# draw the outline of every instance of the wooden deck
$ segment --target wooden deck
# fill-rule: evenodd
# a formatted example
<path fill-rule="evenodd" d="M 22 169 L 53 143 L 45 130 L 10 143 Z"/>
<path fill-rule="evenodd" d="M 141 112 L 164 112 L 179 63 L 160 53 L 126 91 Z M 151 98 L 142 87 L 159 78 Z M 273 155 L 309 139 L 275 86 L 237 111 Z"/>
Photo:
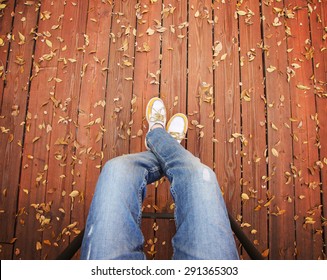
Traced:
<path fill-rule="evenodd" d="M 216 172 L 229 210 L 264 257 L 268 259 L 326 259 L 327 215 L 327 2 L 323 0 L 212 0 L 100 0 L 33 1 L 19 0 L 0 0 L 0 9 L 0 259 L 54 259 L 84 227 L 97 178 L 104 163 L 109 159 L 120 155 L 144 150 L 144 139 L 147 129 L 144 113 L 147 102 L 152 96 L 160 96 L 166 103 L 169 115 L 184 111 L 189 117 L 190 127 L 185 147 Z M 171 239 L 175 231 L 174 220 L 143 220 L 142 227 L 145 237 L 145 252 L 149 259 L 169 259 L 172 254 Z M 173 212 L 174 206 L 169 190 L 169 183 L 164 179 L 148 187 L 143 211 L 158 212 Z M 246 252 L 239 246 L 240 258 L 248 259 Z"/>

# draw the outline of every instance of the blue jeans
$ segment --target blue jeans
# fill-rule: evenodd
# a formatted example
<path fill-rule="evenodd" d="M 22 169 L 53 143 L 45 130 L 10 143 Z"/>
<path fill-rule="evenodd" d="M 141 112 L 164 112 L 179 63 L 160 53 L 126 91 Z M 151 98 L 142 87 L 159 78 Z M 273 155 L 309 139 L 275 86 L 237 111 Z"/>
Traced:
<path fill-rule="evenodd" d="M 236 248 L 223 198 L 214 172 L 184 148 L 163 129 L 158 128 L 148 132 L 146 140 L 151 151 L 121 156 L 108 161 L 105 165 L 100 175 L 90 209 L 81 251 L 81 259 L 145 259 L 143 248 L 144 239 L 140 226 L 142 214 L 141 210 L 147 184 L 153 183 L 166 175 L 170 182 L 170 191 L 175 203 L 175 213 L 176 233 L 172 241 L 174 253 L 172 259 L 238 259 L 238 254 Z"/>

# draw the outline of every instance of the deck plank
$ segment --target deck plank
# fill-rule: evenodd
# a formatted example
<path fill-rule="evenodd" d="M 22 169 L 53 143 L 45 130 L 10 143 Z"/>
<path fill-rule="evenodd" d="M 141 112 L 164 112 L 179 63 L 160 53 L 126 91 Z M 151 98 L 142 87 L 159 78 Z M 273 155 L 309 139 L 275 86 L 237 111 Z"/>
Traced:
<path fill-rule="evenodd" d="M 38 35 L 35 50 L 35 61 L 33 69 L 33 77 L 31 85 L 28 108 L 27 128 L 25 131 L 25 136 L 23 160 L 23 169 L 21 173 L 21 187 L 24 191 L 20 191 L 19 208 L 25 210 L 17 225 L 16 231 L 18 240 L 15 244 L 15 248 L 21 252 L 16 258 L 29 259 L 41 258 L 45 257 L 42 249 L 48 246 L 43 241 L 43 233 L 51 230 L 55 217 L 52 217 L 52 201 L 47 201 L 46 195 L 47 191 L 48 167 L 52 122 L 52 118 L 54 111 L 54 105 L 51 98 L 54 94 L 57 83 L 57 64 L 56 53 L 60 46 L 60 42 L 55 38 L 60 35 L 60 29 L 52 30 L 52 27 L 58 23 L 58 19 L 63 11 L 64 5 L 55 7 L 48 2 L 41 6 L 39 22 Z M 25 241 L 26 235 L 28 242 Z"/>
<path fill-rule="evenodd" d="M 326 44 L 326 2 L 320 0 L 250 1 L 171 0 L 75 1 L 6 1 L 7 6 L 0 14 L 0 37 L 5 41 L 0 48 L 0 65 L 5 67 L 0 82 L 0 156 L 4 159 L 0 164 L 0 259 L 54 259 L 84 226 L 99 172 L 106 161 L 119 155 L 144 151 L 144 139 L 148 129 L 145 117 L 145 107 L 150 97 L 159 96 L 165 101 L 169 117 L 178 112 L 188 113 L 189 121 L 188 139 L 182 144 L 216 172 L 228 208 L 261 253 L 269 259 L 326 259 L 326 202 L 327 126 L 326 71 L 327 67 Z M 142 225 L 145 241 L 144 251 L 149 259 L 170 259 L 173 253 L 171 239 L 175 232 L 174 220 L 144 219 Z M 174 207 L 167 178 L 147 187 L 147 196 L 143 205 L 144 211 L 159 212 L 172 212 Z M 238 242 L 241 259 L 250 258 Z M 25 60 L 19 65 L 18 58 Z"/>
<path fill-rule="evenodd" d="M 187 140 L 187 148 L 190 152 L 201 160 L 205 164 L 213 169 L 213 145 L 211 137 L 213 133 L 213 77 L 210 72 L 210 68 L 212 64 L 212 22 L 212 10 L 211 1 L 199 1 L 195 0 L 189 2 L 189 6 L 188 57 L 188 99 L 187 108 L 190 125 Z"/>
<path fill-rule="evenodd" d="M 145 119 L 145 111 L 147 103 L 151 98 L 159 96 L 160 58 L 160 34 L 155 26 L 160 25 L 161 11 L 161 0 L 152 4 L 145 1 L 139 1 L 134 9 L 137 15 L 136 36 L 136 42 L 134 52 L 134 56 L 127 59 L 128 63 L 133 65 L 123 67 L 130 67 L 134 66 L 133 87 L 133 104 L 130 104 L 131 109 L 130 128 L 130 153 L 137 153 L 145 150 L 145 136 L 148 130 L 147 123 Z M 148 259 L 152 259 L 155 255 L 155 233 L 153 227 L 155 220 L 151 219 L 146 219 L 142 221 L 142 230 L 145 240 L 145 244 L 144 251 Z M 155 185 L 147 185 L 147 194 L 143 203 L 144 212 L 155 212 L 154 206 L 156 202 L 156 189 Z"/>
<path fill-rule="evenodd" d="M 315 1 L 313 7 L 312 13 L 310 17 L 311 35 L 312 45 L 315 51 L 313 59 L 314 81 L 317 109 L 317 119 L 319 123 L 318 136 L 317 134 L 320 162 L 325 166 L 327 162 L 327 145 L 325 144 L 327 140 L 327 85 L 326 81 L 327 65 L 326 51 L 327 43 L 322 37 L 327 33 L 323 30 L 327 23 L 326 6 L 324 6 L 322 2 Z M 325 168 L 318 167 L 320 168 L 321 183 L 322 199 L 321 203 L 323 207 L 323 213 L 327 213 L 326 203 L 327 201 L 327 172 Z M 324 221 L 321 229 L 324 235 L 325 245 L 327 240 L 326 221 Z M 327 254 L 326 245 L 323 253 Z M 320 230 L 319 227 L 317 233 L 320 234 Z"/>
<path fill-rule="evenodd" d="M 267 184 L 263 181 L 262 177 L 267 175 L 267 168 L 265 158 L 266 143 L 265 104 L 261 97 L 265 95 L 264 87 L 263 64 L 261 50 L 258 46 L 262 40 L 260 13 L 260 7 L 253 1 L 244 1 L 239 8 L 240 43 L 241 85 L 241 102 L 242 118 L 241 122 L 243 139 L 241 155 L 242 159 L 242 192 L 244 195 L 242 203 L 242 219 L 243 229 L 250 239 L 259 244 L 259 248 L 268 249 L 267 213 L 267 207 L 261 207 L 260 211 L 253 211 L 262 201 L 266 202 Z M 251 234 L 253 230 L 257 232 L 257 235 Z M 248 258 L 246 254 L 242 254 L 244 258 Z"/>
<path fill-rule="evenodd" d="M 10 44 L 10 51 L 8 59 L 8 64 L 5 87 L 1 89 L 1 95 L 3 99 L 1 104 L 0 121 L 1 130 L 0 137 L 1 148 L 0 153 L 2 160 L 0 166 L 1 210 L 4 212 L 0 214 L 1 227 L 5 230 L 1 230 L 0 237 L 0 242 L 8 242 L 16 237 L 14 230 L 16 219 L 18 199 L 22 149 L 22 144 L 24 140 L 24 123 L 26 116 L 27 103 L 28 99 L 29 82 L 33 51 L 35 43 L 33 39 L 34 35 L 30 33 L 32 29 L 35 29 L 37 25 L 38 13 L 33 6 L 28 6 L 21 2 L 16 7 L 17 14 L 14 19 L 14 26 L 11 34 L 17 38 L 21 38 Z M 11 9 L 7 8 L 4 13 L 10 13 Z M 26 20 L 21 21 L 25 16 Z"/>
<path fill-rule="evenodd" d="M 9 1 L 6 6 L 1 12 L 0 17 L 0 94 L 0 109 L 1 107 L 4 96 L 4 89 L 6 82 L 7 62 L 9 57 L 10 51 L 11 39 L 8 38 L 8 35 L 10 38 L 13 27 L 13 19 L 14 19 L 13 15 L 15 12 L 15 1 Z M 1 116 L 1 110 L 0 113 Z"/>
<path fill-rule="evenodd" d="M 298 1 L 294 2 L 286 1 L 286 4 L 291 4 L 289 8 L 300 7 L 294 11 L 294 18 L 286 21 L 292 35 L 287 38 L 288 48 L 293 50 L 288 53 L 289 64 L 297 63 L 301 67 L 296 69 L 293 77 L 290 78 L 291 105 L 292 113 L 292 125 L 293 145 L 294 161 L 293 159 L 294 170 L 297 174 L 295 180 L 294 201 L 295 205 L 296 249 L 296 258 L 301 259 L 316 259 L 322 254 L 314 248 L 317 246 L 321 248 L 322 243 L 321 236 L 315 233 L 315 228 L 321 228 L 321 222 L 319 218 L 321 214 L 319 206 L 320 204 L 319 172 L 315 171 L 314 166 L 318 159 L 318 150 L 316 144 L 316 126 L 314 121 L 311 116 L 314 116 L 316 112 L 316 100 L 313 91 L 313 84 L 310 78 L 313 74 L 312 61 L 311 57 L 305 57 L 306 48 L 310 49 L 311 45 L 307 39 L 310 39 L 310 33 L 308 18 L 308 10 L 306 1 Z"/>
<path fill-rule="evenodd" d="M 128 134 L 129 124 L 131 118 L 131 114 L 130 110 L 131 106 L 133 82 L 133 68 L 120 66 L 126 58 L 131 59 L 134 55 L 135 36 L 132 34 L 136 24 L 135 13 L 135 9 L 136 1 L 128 0 L 115 2 L 113 13 L 112 28 L 110 46 L 108 73 L 106 104 L 104 120 L 104 124 L 107 132 L 104 136 L 104 158 L 107 160 L 129 152 L 129 138 Z"/>
<path fill-rule="evenodd" d="M 187 55 L 187 11 L 188 9 L 186 0 L 177 3 L 174 1 L 165 1 L 163 8 L 162 20 L 163 24 L 167 29 L 162 36 L 162 52 L 161 73 L 160 96 L 163 100 L 167 109 L 167 122 L 175 114 L 180 112 L 186 114 L 187 110 L 186 106 L 187 100 L 187 94 L 186 90 L 187 82 L 187 61 L 184 59 Z M 157 222 L 159 228 L 155 235 L 158 239 L 158 252 L 156 256 L 157 259 L 171 259 L 173 252 L 171 240 L 176 231 L 175 222 L 172 220 L 162 220 L 158 219 Z M 161 212 L 172 213 L 174 210 L 174 202 L 170 193 L 170 184 L 166 177 L 164 182 L 158 186 L 157 199 L 156 203 Z M 185 140 L 181 144 L 185 146 Z"/>
<path fill-rule="evenodd" d="M 46 169 L 52 171 L 44 176 L 47 180 L 45 185 L 46 189 L 45 194 L 44 201 L 52 201 L 50 213 L 51 213 L 51 227 L 44 229 L 41 244 L 43 244 L 41 254 L 42 259 L 48 258 L 52 259 L 63 250 L 62 241 L 60 237 L 63 222 L 69 224 L 70 216 L 68 210 L 68 215 L 64 215 L 59 209 L 70 209 L 64 205 L 67 198 L 61 194 L 66 188 L 67 181 L 61 176 L 70 176 L 63 166 L 65 162 L 64 151 L 64 145 L 58 143 L 62 136 L 62 143 L 66 137 L 63 128 L 64 124 L 59 122 L 61 115 L 61 105 L 67 98 L 67 92 L 61 92 L 60 87 L 65 80 L 60 70 L 63 65 L 59 62 L 65 42 L 61 43 L 57 38 L 62 38 L 64 28 L 62 19 L 64 15 L 65 6 L 61 3 L 60 5 L 54 6 L 49 3 L 45 3 L 42 7 L 42 12 L 50 12 L 51 16 L 44 25 L 42 32 L 51 34 L 51 37 L 45 39 L 51 42 L 51 48 L 44 48 L 42 52 L 37 53 L 37 62 L 41 70 L 46 72 L 48 68 L 52 67 L 54 72 L 55 77 L 48 77 L 48 79 L 53 78 L 57 78 L 64 81 L 55 84 L 51 92 L 48 92 L 48 99 L 50 102 L 44 106 L 45 110 L 52 106 L 52 110 L 49 116 L 48 128 L 52 127 L 48 137 L 45 129 L 42 132 L 41 138 L 47 137 L 46 144 L 49 148 L 48 156 L 44 155 L 44 160 Z M 41 62 L 40 57 L 52 50 L 57 55 L 50 61 Z M 38 113 L 41 113 L 42 108 L 38 108 Z M 54 102 L 49 100 L 52 96 Z M 58 156 L 63 156 L 60 160 Z M 44 81 L 39 80 L 41 84 Z"/>
<path fill-rule="evenodd" d="M 103 126 L 104 120 L 104 113 L 107 82 L 107 76 L 106 67 L 108 63 L 109 33 L 110 35 L 111 21 L 112 5 L 108 3 L 101 3 L 98 1 L 89 1 L 89 6 L 81 10 L 77 23 L 80 28 L 77 28 L 80 38 L 79 47 L 84 46 L 83 62 L 76 70 L 76 77 L 81 81 L 75 85 L 76 87 L 72 97 L 78 101 L 78 109 L 79 113 L 76 117 L 77 130 L 76 133 L 76 145 L 74 169 L 74 179 L 71 191 L 77 190 L 79 194 L 74 202 L 71 215 L 71 223 L 77 222 L 80 230 L 84 227 L 98 177 L 99 176 L 103 161 L 102 146 L 103 136 L 106 131 Z"/>
<path fill-rule="evenodd" d="M 0 243 L 0 260 L 11 260 L 12 258 L 13 244 L 4 243 Z"/>
<path fill-rule="evenodd" d="M 56 77 L 62 81 L 56 84 L 53 97 L 56 103 L 53 107 L 51 138 L 49 140 L 50 151 L 49 152 L 48 167 L 52 172 L 48 174 L 46 197 L 45 201 L 53 201 L 51 208 L 52 222 L 52 229 L 44 231 L 43 238 L 43 243 L 47 244 L 42 251 L 42 258 L 54 259 L 69 243 L 69 237 L 71 233 L 74 237 L 73 231 L 77 233 L 76 227 L 68 228 L 76 219 L 71 212 L 75 205 L 81 205 L 77 202 L 81 200 L 78 196 L 73 199 L 70 195 L 75 188 L 74 173 L 74 157 L 75 153 L 74 141 L 76 140 L 77 108 L 79 100 L 79 94 L 81 83 L 81 79 L 80 75 L 83 64 L 83 52 L 77 50 L 85 44 L 84 36 L 86 23 L 85 18 L 88 5 L 80 1 L 73 5 L 70 3 L 64 6 L 57 5 L 52 13 L 51 17 L 54 18 L 54 23 L 59 22 L 61 30 L 67 30 L 68 26 L 76 31 L 74 35 L 68 32 L 58 32 L 58 34 L 52 31 L 53 38 L 56 38 L 59 34 L 61 38 L 57 53 L 57 68 Z M 77 219 L 83 227 L 84 218 L 84 214 L 81 219 Z M 72 59 L 77 59 L 74 63 Z"/>
<path fill-rule="evenodd" d="M 291 110 L 290 101 L 290 90 L 287 81 L 287 46 L 285 38 L 284 21 L 282 15 L 274 12 L 276 10 L 283 9 L 283 3 L 275 3 L 270 5 L 266 4 L 262 8 L 262 13 L 265 19 L 263 23 L 263 28 L 264 38 L 263 42 L 265 65 L 265 79 L 267 110 L 268 156 L 269 191 L 274 197 L 269 207 L 271 212 L 269 216 L 269 240 L 270 258 L 275 259 L 290 259 L 294 253 L 295 230 L 293 221 L 294 215 L 293 192 L 293 182 L 292 178 L 285 178 L 285 173 L 290 171 L 290 164 L 293 160 L 291 132 L 290 127 Z M 281 24 L 274 24 L 275 18 L 277 18 Z"/>
<path fill-rule="evenodd" d="M 215 3 L 214 10 L 214 20 L 215 24 L 214 35 L 214 46 L 213 62 L 215 109 L 215 135 L 213 135 L 213 139 L 215 151 L 214 165 L 218 180 L 231 216 L 236 219 L 241 212 L 240 182 L 241 176 L 241 162 L 240 151 L 241 145 L 239 140 L 231 143 L 229 141 L 234 133 L 240 133 L 240 116 L 241 112 L 240 101 L 240 87 L 239 82 L 240 78 L 239 71 L 239 50 L 238 27 L 238 20 L 234 18 L 235 4 L 231 1 L 224 3 Z"/>

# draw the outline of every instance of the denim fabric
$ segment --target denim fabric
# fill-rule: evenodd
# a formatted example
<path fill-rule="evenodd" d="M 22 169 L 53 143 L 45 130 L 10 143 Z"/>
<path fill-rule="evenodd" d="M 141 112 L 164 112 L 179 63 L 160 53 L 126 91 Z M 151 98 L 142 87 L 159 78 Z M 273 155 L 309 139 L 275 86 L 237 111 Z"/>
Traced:
<path fill-rule="evenodd" d="M 151 131 L 147 134 L 147 144 L 151 151 L 117 157 L 107 162 L 102 171 L 98 181 L 87 221 L 81 252 L 81 259 L 146 259 L 143 250 L 144 238 L 140 228 L 142 203 L 146 193 L 146 185 L 158 180 L 165 174 L 171 183 L 171 193 L 176 205 L 175 212 L 176 233 L 172 241 L 174 251 L 173 259 L 239 259 L 231 229 L 224 201 L 214 172 L 184 148 L 163 129 L 158 128 Z"/>

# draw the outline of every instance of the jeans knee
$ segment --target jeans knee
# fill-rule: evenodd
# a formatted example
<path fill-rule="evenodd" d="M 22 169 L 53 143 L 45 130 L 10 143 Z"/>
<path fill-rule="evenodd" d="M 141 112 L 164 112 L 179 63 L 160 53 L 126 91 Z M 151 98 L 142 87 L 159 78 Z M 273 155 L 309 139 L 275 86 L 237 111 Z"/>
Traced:
<path fill-rule="evenodd" d="M 104 167 L 102 171 L 102 176 L 106 177 L 107 182 L 111 189 L 117 189 L 117 191 L 122 192 L 126 191 L 127 192 L 135 191 L 134 188 L 137 188 L 143 185 L 147 175 L 147 170 L 142 167 L 135 158 L 131 155 L 124 155 L 112 159 L 107 162 Z M 124 186 L 124 190 L 121 190 L 122 186 Z"/>
<path fill-rule="evenodd" d="M 126 181 L 129 178 L 135 178 L 138 173 L 142 171 L 140 166 L 132 156 L 128 155 L 124 155 L 112 159 L 107 162 L 106 163 L 103 169 L 103 172 L 108 172 L 114 176 L 114 177 L 118 177 L 123 176 Z"/>
<path fill-rule="evenodd" d="M 198 184 L 216 184 L 217 182 L 216 175 L 213 170 L 198 160 L 192 160 L 187 163 L 183 168 L 185 173 L 184 172 L 185 179 L 186 179 L 190 182 L 194 182 Z"/>

